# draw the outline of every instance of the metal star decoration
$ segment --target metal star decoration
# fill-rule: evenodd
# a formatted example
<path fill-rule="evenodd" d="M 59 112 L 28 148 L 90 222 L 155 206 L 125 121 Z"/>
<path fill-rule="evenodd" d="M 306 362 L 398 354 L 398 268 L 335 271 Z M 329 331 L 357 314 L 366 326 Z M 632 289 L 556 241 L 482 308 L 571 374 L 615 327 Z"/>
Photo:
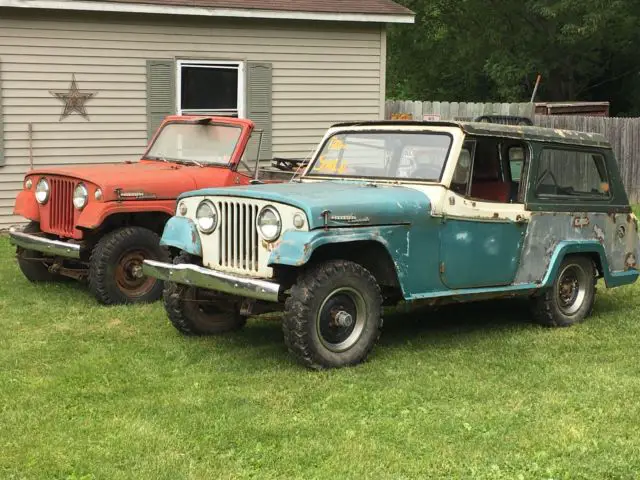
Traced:
<path fill-rule="evenodd" d="M 84 118 L 88 120 L 89 118 L 85 107 L 85 103 L 92 98 L 97 95 L 97 92 L 86 91 L 82 91 L 78 88 L 77 83 L 75 78 L 75 74 L 72 74 L 72 81 L 68 91 L 50 91 L 50 93 L 64 103 L 64 108 L 59 119 L 61 121 L 72 113 L 76 112 Z"/>

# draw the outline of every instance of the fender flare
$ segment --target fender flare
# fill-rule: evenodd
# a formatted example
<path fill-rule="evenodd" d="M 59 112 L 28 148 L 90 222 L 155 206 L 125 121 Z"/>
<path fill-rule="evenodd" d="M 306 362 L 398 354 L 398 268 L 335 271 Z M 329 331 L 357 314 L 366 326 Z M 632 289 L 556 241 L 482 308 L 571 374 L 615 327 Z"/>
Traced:
<path fill-rule="evenodd" d="M 610 288 L 632 283 L 637 279 L 640 273 L 635 269 L 617 272 L 612 272 L 609 267 L 609 263 L 603 245 L 595 240 L 574 240 L 572 241 L 563 241 L 558 243 L 551 257 L 548 269 L 541 283 L 541 287 L 551 287 L 558 273 L 560 266 L 567 255 L 574 254 L 594 254 L 598 255 L 602 269 L 606 287 Z"/>
<path fill-rule="evenodd" d="M 163 213 L 172 216 L 175 214 L 175 201 L 145 201 L 123 202 L 89 202 L 80 215 L 77 222 L 77 228 L 82 228 L 92 230 L 99 228 L 106 220 L 110 216 L 123 213 Z"/>
<path fill-rule="evenodd" d="M 389 246 L 387 241 L 380 235 L 368 229 L 331 229 L 329 230 L 297 231 L 288 231 L 284 233 L 281 240 L 270 254 L 268 261 L 269 266 L 277 265 L 302 266 L 308 262 L 316 250 L 323 245 L 341 243 L 345 243 L 361 241 L 373 241 L 379 243 L 389 251 Z"/>
<path fill-rule="evenodd" d="M 169 247 L 173 247 L 199 257 L 203 257 L 203 249 L 200 234 L 194 222 L 188 218 L 184 217 L 179 217 L 173 216 L 167 223 L 161 238 L 160 244 Z"/>
<path fill-rule="evenodd" d="M 40 207 L 35 198 L 33 191 L 28 191 L 23 189 L 18 194 L 15 201 L 13 213 L 33 221 L 36 222 L 40 222 Z"/>

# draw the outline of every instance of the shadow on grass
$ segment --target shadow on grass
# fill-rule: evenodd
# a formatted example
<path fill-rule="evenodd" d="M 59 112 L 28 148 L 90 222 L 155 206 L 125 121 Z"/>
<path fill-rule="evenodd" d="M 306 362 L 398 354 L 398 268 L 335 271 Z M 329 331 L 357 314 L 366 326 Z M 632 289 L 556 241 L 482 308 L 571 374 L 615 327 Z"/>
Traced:
<path fill-rule="evenodd" d="M 427 336 L 444 341 L 456 335 L 474 333 L 479 331 L 489 333 L 493 331 L 512 330 L 522 330 L 534 328 L 541 328 L 534 322 L 530 309 L 529 300 L 525 298 L 490 300 L 442 306 L 438 308 L 418 307 L 404 311 L 391 311 L 385 315 L 385 322 L 382 336 L 380 341 L 380 345 L 391 345 L 404 342 L 408 339 L 423 336 Z M 600 315 L 609 315 L 618 313 L 626 308 L 611 300 L 609 296 L 601 295 L 596 297 L 594 312 Z M 602 292 L 606 289 L 602 287 L 598 292 Z"/>
<path fill-rule="evenodd" d="M 424 307 L 394 311 L 390 310 L 385 316 L 384 328 L 377 349 L 381 351 L 405 348 L 410 341 L 414 348 L 421 348 L 421 345 L 434 344 L 448 345 L 458 342 L 462 336 L 484 332 L 489 335 L 493 332 L 506 330 L 535 328 L 527 320 L 528 311 L 526 301 L 518 300 L 502 300 L 481 302 L 470 304 L 444 306 L 437 309 Z M 225 347 L 229 349 L 229 354 L 233 356 L 233 350 L 242 349 L 244 356 L 248 354 L 252 357 L 251 349 L 255 350 L 255 357 L 267 355 L 289 365 L 291 358 L 284 346 L 279 315 L 271 314 L 267 317 L 257 317 L 250 319 L 246 329 L 230 335 L 225 340 Z"/>
<path fill-rule="evenodd" d="M 528 330 L 546 328 L 536 325 L 532 320 L 527 299 L 512 299 L 492 300 L 443 306 L 438 308 L 428 307 L 402 307 L 385 311 L 383 331 L 375 351 L 382 356 L 408 347 L 412 350 L 435 346 L 458 348 L 460 343 L 474 336 L 488 338 L 504 334 L 517 335 Z M 261 358 L 277 362 L 281 367 L 297 365 L 284 346 L 281 327 L 281 314 L 270 314 L 266 316 L 250 318 L 246 328 L 241 331 L 226 335 L 221 348 L 228 349 L 228 355 L 234 355 L 242 350 L 242 356 L 248 356 L 258 362 Z M 601 301 L 597 306 L 596 310 L 599 315 L 608 315 L 624 308 L 612 302 Z"/>
<path fill-rule="evenodd" d="M 449 337 L 481 331 L 488 332 L 509 329 L 521 329 L 530 328 L 528 305 L 526 300 L 496 300 L 470 303 L 448 305 L 436 308 L 432 307 L 416 307 L 406 311 L 400 309 L 386 313 L 383 334 L 380 341 L 380 345 L 391 345 L 404 342 L 408 339 L 425 336 L 439 339 L 446 342 Z"/>

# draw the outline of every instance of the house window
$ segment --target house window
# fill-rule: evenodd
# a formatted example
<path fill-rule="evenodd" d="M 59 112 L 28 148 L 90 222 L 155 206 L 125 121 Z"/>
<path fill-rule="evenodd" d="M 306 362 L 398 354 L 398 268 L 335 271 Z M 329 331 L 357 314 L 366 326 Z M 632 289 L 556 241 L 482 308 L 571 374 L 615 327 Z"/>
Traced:
<path fill-rule="evenodd" d="M 243 118 L 245 114 L 244 95 L 245 95 L 244 64 L 240 62 L 220 61 L 216 62 L 206 61 L 177 61 L 177 110 L 179 115 L 200 114 L 207 114 L 238 117 Z"/>

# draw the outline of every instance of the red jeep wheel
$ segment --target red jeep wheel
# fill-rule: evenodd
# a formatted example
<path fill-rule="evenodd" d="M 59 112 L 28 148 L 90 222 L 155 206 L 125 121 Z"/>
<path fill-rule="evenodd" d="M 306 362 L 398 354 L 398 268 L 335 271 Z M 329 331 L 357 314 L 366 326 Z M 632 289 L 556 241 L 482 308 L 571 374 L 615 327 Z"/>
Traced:
<path fill-rule="evenodd" d="M 130 298 L 139 298 L 149 293 L 153 288 L 156 283 L 156 279 L 142 275 L 142 269 L 143 261 L 148 258 L 152 258 L 153 253 L 145 249 L 133 249 L 125 252 L 117 262 L 116 266 L 115 277 L 117 285 L 121 291 L 126 292 Z"/>
<path fill-rule="evenodd" d="M 140 227 L 125 227 L 109 233 L 102 238 L 94 248 L 91 255 L 89 271 L 89 285 L 90 289 L 100 303 L 108 305 L 152 302 L 158 300 L 162 294 L 163 284 L 160 280 L 142 275 L 142 265 L 145 258 L 169 263 L 170 259 L 167 249 L 159 245 L 159 237 L 153 231 Z"/>

